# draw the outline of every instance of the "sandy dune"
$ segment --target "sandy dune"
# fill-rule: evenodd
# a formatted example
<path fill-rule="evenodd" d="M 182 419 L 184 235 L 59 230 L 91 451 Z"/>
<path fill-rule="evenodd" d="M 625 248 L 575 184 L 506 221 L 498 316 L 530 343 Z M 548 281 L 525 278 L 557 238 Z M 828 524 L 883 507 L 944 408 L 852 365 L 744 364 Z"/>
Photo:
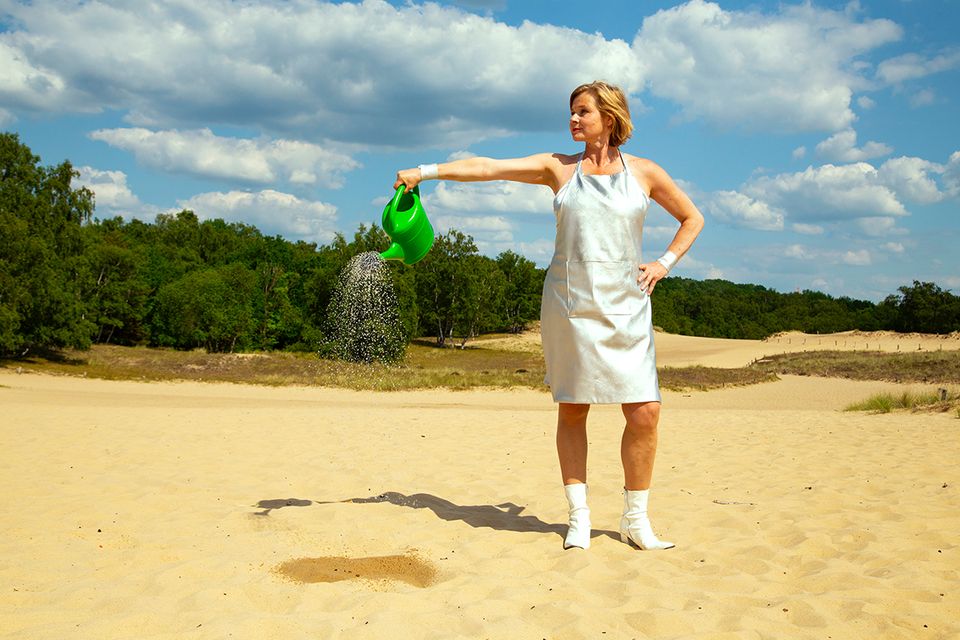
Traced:
<path fill-rule="evenodd" d="M 615 533 L 620 510 L 619 408 L 595 407 L 591 416 L 591 499 L 595 529 L 592 549 L 562 551 L 565 507 L 553 446 L 554 407 L 547 394 L 529 391 L 363 393 L 319 388 L 270 388 L 214 384 L 142 384 L 0 372 L 0 478 L 4 491 L 0 506 L 0 637 L 32 639 L 95 638 L 799 638 L 960 638 L 960 470 L 960 420 L 949 415 L 868 415 L 838 411 L 848 402 L 900 385 L 792 377 L 774 383 L 702 393 L 666 393 L 651 515 L 657 531 L 679 545 L 665 552 L 638 552 L 621 543 Z M 776 342 L 719 341 L 660 336 L 662 362 L 731 366 L 760 357 Z"/>

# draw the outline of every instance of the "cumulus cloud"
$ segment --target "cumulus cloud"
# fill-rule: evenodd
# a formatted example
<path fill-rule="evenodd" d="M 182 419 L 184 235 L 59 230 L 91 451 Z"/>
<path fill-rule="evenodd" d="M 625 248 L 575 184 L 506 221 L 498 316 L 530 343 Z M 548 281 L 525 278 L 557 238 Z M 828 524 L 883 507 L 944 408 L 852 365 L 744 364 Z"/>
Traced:
<path fill-rule="evenodd" d="M 257 192 L 243 192 L 239 191 L 203 193 L 178 202 L 181 208 L 193 210 L 201 220 L 219 218 L 234 222 L 241 222 L 255 226 L 266 234 L 278 234 L 290 239 L 322 243 L 327 242 L 333 237 L 337 210 L 335 206 L 321 202 L 304 200 L 293 195 L 268 189 Z"/>
<path fill-rule="evenodd" d="M 749 228 L 761 230 L 782 230 L 784 223 L 784 212 L 764 202 L 734 191 L 718 191 L 708 196 L 703 205 L 706 211 L 722 221 L 738 227 Z"/>
<path fill-rule="evenodd" d="M 955 151 L 950 157 L 943 174 L 943 183 L 945 187 L 947 195 L 953 197 L 960 196 L 960 151 Z"/>
<path fill-rule="evenodd" d="M 514 240 L 512 223 L 502 216 L 459 216 L 439 215 L 434 220 L 436 231 L 443 233 L 455 229 L 471 236 L 477 241 L 500 242 L 510 242 Z"/>
<path fill-rule="evenodd" d="M 55 72 L 31 61 L 26 51 L 21 48 L 24 42 L 14 34 L 0 33 L 0 68 L 4 69 L 0 77 L 0 98 L 7 108 L 44 111 L 68 108 L 69 93 L 65 80 Z"/>
<path fill-rule="evenodd" d="M 836 165 L 828 164 L 817 167 L 809 167 L 801 172 L 758 177 L 745 185 L 740 191 L 758 200 L 788 211 L 791 219 L 797 222 L 810 222 L 881 215 L 886 216 L 906 216 L 907 211 L 894 192 L 878 180 L 877 171 L 871 164 L 861 162 L 847 165 Z"/>
<path fill-rule="evenodd" d="M 88 166 L 76 168 L 80 175 L 76 179 L 76 186 L 84 186 L 94 192 L 96 209 L 98 217 L 119 216 L 146 219 L 151 217 L 159 210 L 155 207 L 143 204 L 130 188 L 127 183 L 127 175 L 121 171 L 101 170 Z"/>
<path fill-rule="evenodd" d="M 872 264 L 872 258 L 870 252 L 864 248 L 860 250 L 852 251 L 847 251 L 841 254 L 841 261 L 845 264 L 856 266 L 866 266 Z"/>
<path fill-rule="evenodd" d="M 451 214 L 467 212 L 495 212 L 552 214 L 552 192 L 545 186 L 502 181 L 474 183 L 439 182 L 430 197 L 431 206 L 441 212 Z"/>
<path fill-rule="evenodd" d="M 803 171 L 770 176 L 760 175 L 752 178 L 735 191 L 720 191 L 698 195 L 697 200 L 703 203 L 703 208 L 721 221 L 735 226 L 763 230 L 782 230 L 787 222 L 793 231 L 803 234 L 824 234 L 826 223 L 852 221 L 863 234 L 878 236 L 907 233 L 896 225 L 899 219 L 910 214 L 904 202 L 927 205 L 960 196 L 960 150 L 952 154 L 945 165 L 915 157 L 898 157 L 889 159 L 878 167 L 864 161 L 841 165 L 828 164 L 809 167 Z"/>
<path fill-rule="evenodd" d="M 820 235 L 824 233 L 824 227 L 820 225 L 816 225 L 799 223 L 791 225 L 792 230 L 798 233 L 806 235 Z"/>
<path fill-rule="evenodd" d="M 901 197 L 923 204 L 937 203 L 946 197 L 946 193 L 941 192 L 937 183 L 932 176 L 944 174 L 946 170 L 944 166 L 924 159 L 913 157 L 900 157 L 887 160 L 878 170 L 878 177 Z"/>
<path fill-rule="evenodd" d="M 212 0 L 202 3 L 107 0 L 65 3 L 52 0 L 5 3 L 11 29 L 0 34 L 0 105 L 14 113 L 19 109 L 55 112 L 118 110 L 126 113 L 129 124 L 155 129 L 239 126 L 281 138 L 302 137 L 313 142 L 332 140 L 382 147 L 443 145 L 455 147 L 514 132 L 553 130 L 564 122 L 567 92 L 585 79 L 603 78 L 621 85 L 636 101 L 645 88 L 680 105 L 684 117 L 706 119 L 714 123 L 786 131 L 841 131 L 856 119 L 850 107 L 853 93 L 877 83 L 858 58 L 900 38 L 903 30 L 891 21 L 859 17 L 856 11 L 833 11 L 808 4 L 786 5 L 771 12 L 722 9 L 717 3 L 693 0 L 645 18 L 632 43 L 578 30 L 528 22 L 515 26 L 457 8 L 433 3 L 393 5 L 385 1 L 265 3 Z M 931 59 L 899 57 L 885 62 L 883 81 L 949 67 L 956 56 L 952 53 Z"/>
<path fill-rule="evenodd" d="M 912 107 L 917 108 L 928 106 L 932 104 L 936 101 L 936 95 L 934 91 L 929 89 L 924 89 L 912 93 L 909 98 L 909 102 Z"/>
<path fill-rule="evenodd" d="M 856 57 L 901 38 L 903 30 L 890 20 L 857 20 L 854 12 L 825 10 L 808 3 L 796 6 L 785 5 L 778 13 L 766 14 L 753 11 L 729 11 L 712 2 L 693 0 L 646 18 L 632 45 L 644 64 L 644 74 L 653 93 L 678 103 L 687 117 L 702 117 L 721 124 L 800 131 L 846 130 L 856 118 L 850 107 L 853 92 L 868 85 Z"/>
<path fill-rule="evenodd" d="M 285 181 L 289 183 L 338 187 L 342 185 L 344 172 L 357 168 L 360 164 L 348 156 L 314 144 L 290 140 L 246 139 L 217 136 L 209 129 L 185 131 L 152 131 L 141 128 L 99 129 L 91 133 L 91 138 L 133 153 L 141 164 L 172 173 L 186 173 L 212 178 L 219 178 L 264 184 Z"/>
<path fill-rule="evenodd" d="M 328 139 L 388 147 L 414 144 L 455 146 L 520 130 L 548 130 L 565 122 L 568 91 L 586 78 L 605 77 L 635 94 L 644 86 L 639 63 L 628 43 L 570 29 L 525 22 L 516 27 L 454 8 L 431 3 L 394 6 L 385 1 L 260 3 L 211 0 L 202 3 L 108 0 L 66 3 L 50 0 L 4 3 L 14 28 L 0 35 L 0 62 L 5 70 L 0 86 L 4 107 L 64 112 L 82 108 L 126 110 L 129 123 L 151 128 L 192 128 L 211 125 L 252 127 L 276 137 L 302 136 L 314 142 Z"/>
<path fill-rule="evenodd" d="M 886 216 L 877 216 L 875 217 L 867 216 L 853 220 L 857 227 L 863 235 L 873 237 L 883 237 L 893 235 L 902 235 L 907 233 L 907 231 L 896 226 L 897 222 L 897 218 Z"/>
<path fill-rule="evenodd" d="M 798 244 L 793 244 L 788 246 L 787 246 L 783 253 L 783 255 L 789 258 L 804 260 L 811 260 L 816 259 L 817 255 L 802 245 Z"/>
<path fill-rule="evenodd" d="M 930 58 L 914 53 L 908 53 L 881 62 L 877 67 L 876 75 L 878 79 L 887 84 L 894 85 L 946 71 L 960 67 L 960 49 L 953 49 Z"/>
<path fill-rule="evenodd" d="M 891 253 L 897 254 L 901 254 L 905 252 L 905 248 L 902 243 L 894 242 L 889 242 L 882 245 L 882 248 Z"/>
<path fill-rule="evenodd" d="M 885 144 L 873 141 L 869 141 L 860 148 L 856 147 L 857 135 L 853 129 L 847 129 L 836 133 L 818 144 L 816 148 L 818 154 L 827 158 L 844 162 L 855 162 L 888 155 L 892 152 L 893 148 Z"/>

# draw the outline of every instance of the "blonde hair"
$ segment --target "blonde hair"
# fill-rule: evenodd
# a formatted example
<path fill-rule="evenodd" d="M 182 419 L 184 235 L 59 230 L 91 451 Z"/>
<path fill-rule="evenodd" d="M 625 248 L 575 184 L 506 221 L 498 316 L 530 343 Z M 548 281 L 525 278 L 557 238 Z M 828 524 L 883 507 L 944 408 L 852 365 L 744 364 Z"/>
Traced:
<path fill-rule="evenodd" d="M 626 96 L 620 88 L 602 81 L 595 81 L 578 87 L 570 95 L 570 106 L 572 107 L 574 100 L 583 93 L 588 93 L 594 97 L 599 111 L 603 115 L 612 117 L 613 123 L 610 139 L 610 146 L 618 147 L 627 141 L 631 136 L 633 128 Z"/>

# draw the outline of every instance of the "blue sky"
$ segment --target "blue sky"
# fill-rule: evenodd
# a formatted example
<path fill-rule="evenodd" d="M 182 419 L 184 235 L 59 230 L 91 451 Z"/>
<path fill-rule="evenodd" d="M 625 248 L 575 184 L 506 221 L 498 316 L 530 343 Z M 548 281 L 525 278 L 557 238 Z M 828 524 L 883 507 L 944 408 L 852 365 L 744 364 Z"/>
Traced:
<path fill-rule="evenodd" d="M 877 301 L 917 279 L 960 291 L 960 4 L 954 0 L 884 0 L 852 2 L 634 2 L 571 3 L 547 1 L 365 2 L 178 0 L 164 2 L 0 0 L 0 129 L 16 132 L 48 165 L 70 159 L 97 197 L 97 217 L 154 218 L 158 213 L 191 208 L 201 217 L 243 221 L 271 234 L 321 243 L 378 221 L 397 169 L 471 155 L 511 157 L 546 151 L 578 152 L 567 132 L 569 90 L 581 83 L 605 78 L 629 93 L 636 133 L 623 150 L 658 161 L 685 188 L 708 219 L 705 231 L 674 273 L 691 278 L 720 278 L 787 291 L 809 289 Z M 488 256 L 510 248 L 545 266 L 551 256 L 554 225 L 548 188 L 505 184 L 431 183 L 424 185 L 424 203 L 436 227 L 468 232 Z M 667 246 L 677 223 L 656 206 L 647 217 L 645 252 L 651 260 Z"/>

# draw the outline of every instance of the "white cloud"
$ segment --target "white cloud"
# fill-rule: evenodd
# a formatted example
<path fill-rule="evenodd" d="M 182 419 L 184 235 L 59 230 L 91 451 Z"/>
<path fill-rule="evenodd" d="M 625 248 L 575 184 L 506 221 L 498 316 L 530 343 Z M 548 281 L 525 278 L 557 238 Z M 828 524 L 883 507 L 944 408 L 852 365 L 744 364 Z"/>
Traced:
<path fill-rule="evenodd" d="M 646 18 L 633 44 L 653 93 L 678 103 L 687 117 L 702 117 L 722 124 L 796 131 L 834 131 L 848 128 L 856 118 L 849 106 L 854 91 L 870 85 L 856 61 L 857 57 L 901 38 L 902 29 L 889 20 L 856 20 L 854 12 L 831 11 L 808 4 L 784 6 L 777 14 L 767 14 L 751 11 L 726 11 L 715 3 L 693 0 Z"/>
<path fill-rule="evenodd" d="M 172 173 L 186 173 L 205 177 L 243 181 L 264 184 L 282 181 L 290 183 L 338 187 L 342 185 L 344 172 L 357 168 L 359 164 L 348 156 L 328 150 L 318 145 L 290 140 L 245 139 L 217 136 L 209 129 L 185 131 L 152 131 L 142 128 L 101 129 L 90 133 L 91 138 L 133 153 L 141 164 Z"/>
<path fill-rule="evenodd" d="M 818 144 L 816 148 L 818 154 L 827 158 L 844 162 L 856 162 L 890 154 L 894 149 L 886 144 L 873 141 L 869 141 L 860 148 L 856 148 L 857 134 L 853 129 L 847 129 L 836 133 Z"/>
<path fill-rule="evenodd" d="M 900 196 L 909 200 L 923 204 L 929 204 L 941 201 L 947 195 L 941 192 L 931 174 L 943 175 L 947 169 L 943 166 L 917 157 L 898 157 L 886 161 L 878 170 L 878 175 L 880 179 Z"/>
<path fill-rule="evenodd" d="M 950 50 L 930 59 L 915 53 L 908 53 L 881 62 L 877 68 L 877 77 L 884 83 L 893 85 L 902 83 L 906 81 L 924 77 L 960 67 L 960 50 Z"/>
<path fill-rule="evenodd" d="M 918 108 L 928 106 L 932 104 L 936 101 L 936 94 L 931 89 L 926 89 L 914 92 L 910 95 L 909 100 L 911 107 Z"/>
<path fill-rule="evenodd" d="M 824 232 L 824 227 L 819 225 L 806 224 L 800 223 L 796 223 L 790 226 L 793 231 L 806 235 L 822 235 Z"/>
<path fill-rule="evenodd" d="M 449 154 L 447 158 L 447 162 L 452 162 L 458 160 L 467 159 L 477 157 L 477 154 L 469 151 L 463 150 L 459 150 L 453 152 Z"/>
<path fill-rule="evenodd" d="M 896 227 L 897 219 L 892 217 L 886 217 L 880 216 L 872 217 L 868 217 L 857 218 L 854 222 L 863 235 L 874 237 L 882 237 L 892 235 L 902 235 L 907 233 L 906 230 Z"/>
<path fill-rule="evenodd" d="M 549 188 L 542 186 L 503 181 L 479 183 L 460 183 L 443 181 L 436 184 L 436 188 L 429 196 L 429 206 L 439 212 L 450 214 L 469 212 L 496 212 L 552 214 L 552 193 Z"/>
<path fill-rule="evenodd" d="M 894 242 L 889 242 L 882 245 L 882 248 L 889 252 L 897 254 L 901 254 L 905 252 L 905 248 L 902 243 Z"/>
<path fill-rule="evenodd" d="M 444 233 L 452 229 L 457 230 L 472 236 L 477 240 L 504 242 L 510 242 L 514 240 L 512 223 L 502 216 L 448 216 L 440 215 L 433 219 L 435 230 L 439 233 Z"/>
<path fill-rule="evenodd" d="M 275 137 L 298 137 L 315 142 L 330 139 L 385 147 L 403 145 L 461 145 L 519 130 L 548 130 L 565 123 L 568 92 L 585 78 L 605 77 L 634 95 L 644 87 L 639 63 L 628 43 L 571 29 L 525 22 L 515 27 L 458 9 L 431 3 L 394 6 L 385 1 L 256 3 L 210 0 L 200 3 L 148 1 L 61 2 L 54 0 L 36 0 L 30 3 L 4 2 L 12 30 L 0 34 L 0 93 L 7 107 L 63 112 L 83 109 L 127 111 L 130 124 L 165 129 L 223 125 L 253 128 Z"/>
<path fill-rule="evenodd" d="M 943 181 L 947 195 L 953 197 L 960 196 L 960 151 L 955 151 L 950 157 L 945 169 L 943 176 Z"/>
<path fill-rule="evenodd" d="M 185 200 L 178 201 L 180 208 L 193 210 L 201 220 L 220 218 L 233 222 L 241 222 L 255 226 L 266 234 L 279 234 L 290 239 L 321 243 L 329 241 L 333 237 L 337 210 L 335 206 L 321 202 L 304 200 L 292 195 L 272 190 L 264 190 L 257 192 L 243 192 L 239 191 L 202 193 Z"/>
<path fill-rule="evenodd" d="M 841 261 L 846 264 L 854 266 L 866 266 L 871 264 L 872 260 L 870 252 L 865 249 L 860 250 L 844 252 L 841 256 Z"/>
<path fill-rule="evenodd" d="M 643 228 L 643 236 L 645 239 L 658 240 L 670 240 L 676 235 L 679 225 L 668 226 L 653 224 L 645 224 Z"/>
<path fill-rule="evenodd" d="M 0 77 L 0 97 L 7 106 L 14 109 L 43 110 L 64 108 L 68 106 L 68 91 L 64 81 L 57 73 L 31 62 L 26 52 L 21 49 L 22 41 L 13 34 L 0 33 L 0 68 L 4 69 Z"/>
<path fill-rule="evenodd" d="M 767 203 L 733 191 L 718 191 L 709 195 L 703 205 L 705 210 L 720 220 L 734 226 L 762 230 L 782 230 L 784 225 L 784 214 L 782 210 L 772 207 Z"/>
<path fill-rule="evenodd" d="M 793 150 L 792 155 L 793 159 L 801 159 L 806 156 L 807 148 L 804 146 L 800 146 Z"/>
<path fill-rule="evenodd" d="M 818 221 L 857 218 L 869 216 L 906 216 L 907 211 L 894 192 L 879 180 L 876 169 L 870 164 L 862 162 L 840 166 L 829 164 L 808 168 L 802 172 L 781 174 L 770 177 L 763 176 L 753 179 L 741 188 L 741 192 L 759 201 L 786 211 L 793 221 L 809 223 Z"/>
<path fill-rule="evenodd" d="M 818 254 L 799 244 L 794 244 L 786 247 L 783 253 L 785 257 L 803 260 L 813 260 L 817 258 Z"/>
<path fill-rule="evenodd" d="M 161 210 L 157 207 L 142 203 L 127 184 L 127 175 L 121 171 L 100 170 L 89 166 L 84 166 L 76 168 L 80 175 L 76 179 L 76 186 L 85 186 L 95 193 L 96 217 L 103 218 L 117 216 L 150 220 Z"/>
<path fill-rule="evenodd" d="M 868 110 L 873 108 L 876 106 L 876 102 L 868 96 L 860 96 L 857 100 L 857 104 L 862 108 Z"/>

